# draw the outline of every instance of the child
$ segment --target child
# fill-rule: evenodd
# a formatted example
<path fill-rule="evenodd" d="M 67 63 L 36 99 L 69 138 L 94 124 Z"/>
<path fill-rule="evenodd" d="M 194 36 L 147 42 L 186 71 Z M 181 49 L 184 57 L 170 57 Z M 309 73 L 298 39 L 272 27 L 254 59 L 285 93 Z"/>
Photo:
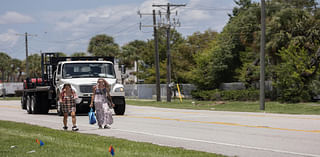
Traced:
<path fill-rule="evenodd" d="M 68 129 L 67 124 L 68 114 L 71 112 L 73 127 L 72 126 L 72 131 L 77 131 L 79 130 L 77 126 L 76 125 L 76 117 L 75 115 L 76 111 L 76 107 L 75 100 L 77 97 L 76 93 L 73 91 L 70 84 L 66 83 L 67 84 L 64 84 L 62 91 L 59 97 L 59 101 L 61 105 L 62 112 L 64 116 L 63 121 L 64 126 L 63 129 L 66 130 Z"/>

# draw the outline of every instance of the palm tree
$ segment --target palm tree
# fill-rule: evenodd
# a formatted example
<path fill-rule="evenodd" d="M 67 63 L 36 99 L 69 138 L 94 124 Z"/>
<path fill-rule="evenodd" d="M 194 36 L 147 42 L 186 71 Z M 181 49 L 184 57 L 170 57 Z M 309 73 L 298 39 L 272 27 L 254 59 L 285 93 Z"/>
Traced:
<path fill-rule="evenodd" d="M 118 55 L 119 51 L 119 46 L 116 42 L 115 44 L 114 38 L 105 34 L 99 34 L 101 35 L 96 35 L 96 36 L 91 38 L 88 48 L 88 52 L 93 55 L 96 56 L 108 56 L 115 57 Z"/>
<path fill-rule="evenodd" d="M 10 64 L 10 68 L 8 78 L 8 80 L 15 81 L 19 81 L 19 77 L 18 79 L 17 74 L 21 74 L 19 72 L 21 67 L 22 61 L 18 59 L 13 59 L 9 62 L 11 62 Z"/>
<path fill-rule="evenodd" d="M 0 52 L 0 71 L 2 75 L 2 82 L 4 82 L 5 78 L 5 73 L 8 71 L 10 63 L 11 57 L 7 54 L 3 52 Z"/>
<path fill-rule="evenodd" d="M 32 77 L 40 77 L 41 75 L 41 58 L 39 54 L 34 54 L 29 56 L 28 55 L 29 69 L 29 76 Z"/>
<path fill-rule="evenodd" d="M 88 54 L 84 52 L 76 52 L 72 54 L 71 53 L 71 57 L 79 57 L 88 56 Z"/>

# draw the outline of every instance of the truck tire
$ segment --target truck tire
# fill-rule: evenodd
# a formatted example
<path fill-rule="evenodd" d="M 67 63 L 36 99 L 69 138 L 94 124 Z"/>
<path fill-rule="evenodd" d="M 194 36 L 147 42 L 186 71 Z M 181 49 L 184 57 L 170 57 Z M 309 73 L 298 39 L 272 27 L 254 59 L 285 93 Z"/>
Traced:
<path fill-rule="evenodd" d="M 123 97 L 114 97 L 112 100 L 115 105 L 114 110 L 115 114 L 118 115 L 124 115 L 126 106 L 125 102 L 125 98 Z"/>
<path fill-rule="evenodd" d="M 31 104 L 31 110 L 32 114 L 36 114 L 40 113 L 40 106 L 38 102 L 37 101 L 36 96 L 31 96 L 31 101 L 30 106 Z"/>
<path fill-rule="evenodd" d="M 21 108 L 23 109 L 27 109 L 27 99 L 26 101 L 27 97 L 28 96 L 22 95 L 21 98 Z"/>
<path fill-rule="evenodd" d="M 32 114 L 31 105 L 31 96 L 26 96 L 27 99 L 26 102 L 27 113 L 30 114 Z"/>

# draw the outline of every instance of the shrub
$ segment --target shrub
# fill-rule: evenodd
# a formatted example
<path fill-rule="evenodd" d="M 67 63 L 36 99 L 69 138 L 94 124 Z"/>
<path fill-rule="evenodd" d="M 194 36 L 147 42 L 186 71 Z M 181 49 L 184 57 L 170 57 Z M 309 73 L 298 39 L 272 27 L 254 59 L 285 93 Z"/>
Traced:
<path fill-rule="evenodd" d="M 198 100 L 204 100 L 219 101 L 223 100 L 236 101 L 255 101 L 259 99 L 259 91 L 257 90 L 229 90 L 223 91 L 216 89 L 217 90 L 198 91 L 192 91 L 192 97 Z"/>

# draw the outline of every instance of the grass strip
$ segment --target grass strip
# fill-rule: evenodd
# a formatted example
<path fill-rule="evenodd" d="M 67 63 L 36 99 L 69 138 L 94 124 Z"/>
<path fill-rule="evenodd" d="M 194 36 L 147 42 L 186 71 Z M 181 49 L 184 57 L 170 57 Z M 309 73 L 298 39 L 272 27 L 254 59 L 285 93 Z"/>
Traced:
<path fill-rule="evenodd" d="M 295 114 L 303 114 L 316 115 L 320 115 L 320 104 L 316 102 L 312 103 L 299 103 L 291 104 L 287 103 L 271 102 L 265 102 L 265 110 L 263 111 L 260 110 L 259 102 L 241 101 L 199 101 L 184 99 L 182 103 L 177 99 L 171 101 L 173 102 L 159 102 L 152 100 L 153 101 L 148 101 L 136 99 L 126 99 L 126 103 L 130 105 L 145 106 L 149 106 L 167 108 L 189 109 L 204 110 L 226 111 L 247 112 L 263 112 L 272 113 Z"/>
<path fill-rule="evenodd" d="M 1 96 L 0 98 L 0 102 L 2 100 L 6 101 L 11 100 L 21 100 L 21 97 L 10 97 L 6 96 L 6 97 Z"/>
<path fill-rule="evenodd" d="M 76 132 L 57 130 L 21 123 L 5 121 L 0 121 L 0 157 L 22 157 L 20 156 L 28 157 L 36 156 L 51 157 L 68 157 L 72 156 L 77 157 L 99 157 L 112 156 L 108 151 L 109 146 L 112 145 L 115 150 L 115 156 L 122 157 L 195 157 L 193 156 L 202 157 L 221 157 L 223 156 L 210 153 L 188 150 L 181 148 L 175 148 L 164 146 L 160 146 L 153 144 L 141 142 L 137 142 L 121 139 L 88 134 L 83 134 Z M 36 139 L 40 140 L 44 143 L 43 147 L 36 143 Z M 15 148 L 11 148 L 11 146 L 15 146 Z M 30 151 L 36 151 L 31 153 Z"/>

